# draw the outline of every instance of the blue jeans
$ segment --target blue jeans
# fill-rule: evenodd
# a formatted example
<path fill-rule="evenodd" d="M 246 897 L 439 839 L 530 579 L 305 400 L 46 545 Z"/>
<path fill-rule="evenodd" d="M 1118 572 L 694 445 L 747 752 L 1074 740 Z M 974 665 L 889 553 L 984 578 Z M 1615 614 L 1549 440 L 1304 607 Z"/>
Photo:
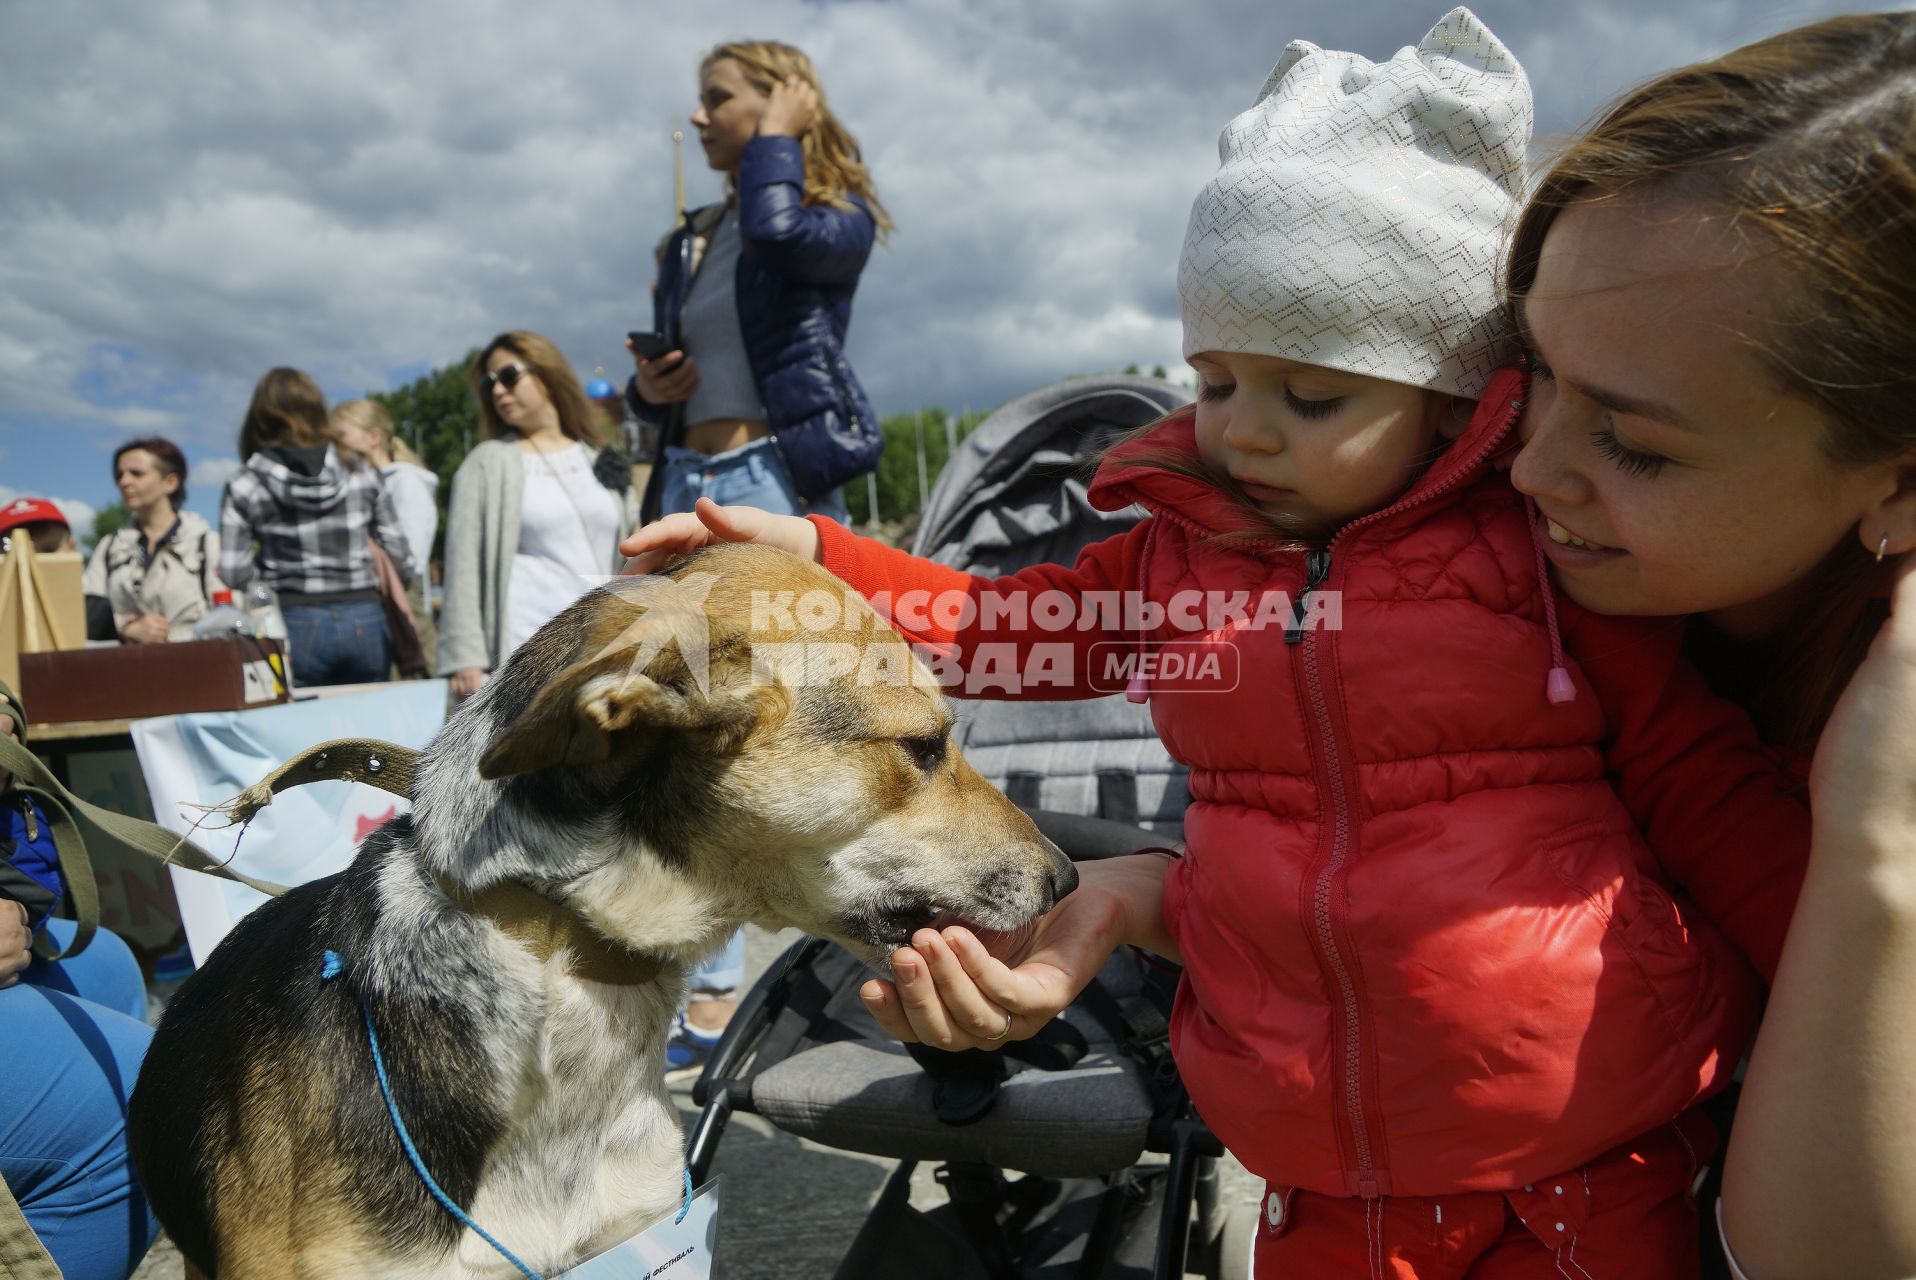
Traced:
<path fill-rule="evenodd" d="M 68 1280 L 123 1280 L 139 1265 L 159 1227 L 135 1179 L 126 1146 L 125 1115 L 128 1098 L 152 1033 L 145 1021 L 146 995 L 138 966 L 122 939 L 102 929 L 87 950 L 69 961 L 33 962 L 15 984 L 0 990 L 0 1082 L 8 1101 L 0 1110 L 0 1172 L 32 1228 Z M 46 930 L 63 947 L 73 937 L 73 923 L 54 919 Z"/>
<path fill-rule="evenodd" d="M 282 597 L 282 611 L 286 624 L 294 677 L 298 687 L 387 681 L 391 662 L 391 650 L 383 606 L 376 601 L 317 604 L 286 603 L 287 597 Z"/>
<path fill-rule="evenodd" d="M 779 514 L 820 514 L 848 525 L 850 513 L 840 489 L 808 504 L 799 497 L 788 469 L 773 437 L 764 437 L 733 450 L 709 456 L 680 446 L 669 446 L 665 451 L 660 514 L 690 512 L 701 495 L 723 505 L 748 505 Z"/>
<path fill-rule="evenodd" d="M 690 512 L 701 495 L 723 505 L 748 505 L 779 514 L 820 514 L 849 525 L 849 511 L 841 489 L 807 505 L 799 497 L 785 462 L 774 439 L 765 437 L 732 450 L 710 456 L 679 446 L 669 446 L 665 452 L 661 514 Z M 692 993 L 728 997 L 742 984 L 744 967 L 744 939 L 742 930 L 733 934 L 725 947 L 695 968 L 688 981 Z"/>

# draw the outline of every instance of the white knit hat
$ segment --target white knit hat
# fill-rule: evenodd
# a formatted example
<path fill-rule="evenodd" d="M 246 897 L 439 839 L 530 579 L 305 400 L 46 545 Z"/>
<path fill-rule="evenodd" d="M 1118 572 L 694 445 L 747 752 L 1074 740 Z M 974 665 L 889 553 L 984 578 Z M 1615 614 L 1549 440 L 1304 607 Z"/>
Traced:
<path fill-rule="evenodd" d="M 1219 139 L 1221 167 L 1194 202 L 1178 270 L 1185 356 L 1218 350 L 1266 354 L 1474 398 L 1507 353 L 1496 272 L 1504 236 L 1520 202 L 1533 107 L 1527 78 L 1513 56 L 1476 16 L 1461 6 L 1445 16 L 1419 43 L 1381 64 L 1297 40 L 1287 47 L 1252 107 L 1228 124 Z"/>

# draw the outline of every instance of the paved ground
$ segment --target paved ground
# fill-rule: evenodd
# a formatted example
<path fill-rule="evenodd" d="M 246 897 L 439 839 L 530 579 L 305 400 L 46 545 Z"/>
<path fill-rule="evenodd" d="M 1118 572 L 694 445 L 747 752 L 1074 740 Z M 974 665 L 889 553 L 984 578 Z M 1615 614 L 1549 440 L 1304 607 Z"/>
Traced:
<path fill-rule="evenodd" d="M 725 1177 L 719 1251 L 728 1280 L 828 1280 L 891 1170 L 890 1161 L 830 1149 L 787 1135 L 752 1115 L 733 1118 L 720 1144 L 715 1169 Z M 799 936 L 794 932 L 772 935 L 748 929 L 747 972 L 749 982 Z M 134 1280 L 179 1280 L 183 1267 L 177 1251 L 162 1237 L 136 1274 Z M 1225 1197 L 1248 1203 L 1259 1194 L 1255 1181 L 1233 1162 L 1226 1161 Z M 915 1176 L 913 1203 L 922 1208 L 942 1203 L 945 1195 L 922 1166 Z M 687 1084 L 675 1090 L 688 1131 L 694 1117 Z"/>

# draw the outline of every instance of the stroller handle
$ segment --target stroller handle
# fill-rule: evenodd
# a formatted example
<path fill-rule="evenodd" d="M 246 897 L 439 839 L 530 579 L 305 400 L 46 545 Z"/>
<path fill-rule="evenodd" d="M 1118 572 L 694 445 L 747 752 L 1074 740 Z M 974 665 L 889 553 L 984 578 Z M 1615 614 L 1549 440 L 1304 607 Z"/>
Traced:
<path fill-rule="evenodd" d="M 1074 861 L 1088 861 L 1125 855 L 1149 848 L 1164 848 L 1167 838 L 1161 833 L 1120 821 L 1020 806 L 1044 835 Z"/>

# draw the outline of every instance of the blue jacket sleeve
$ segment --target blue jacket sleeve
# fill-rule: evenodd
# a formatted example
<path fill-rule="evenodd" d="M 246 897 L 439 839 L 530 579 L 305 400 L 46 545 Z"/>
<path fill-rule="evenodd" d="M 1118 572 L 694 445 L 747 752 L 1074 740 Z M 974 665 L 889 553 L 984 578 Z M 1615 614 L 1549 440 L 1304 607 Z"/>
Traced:
<path fill-rule="evenodd" d="M 789 279 L 809 284 L 840 284 L 855 281 L 870 254 L 877 230 L 874 218 L 861 204 L 849 210 L 823 204 L 806 206 L 803 202 L 805 174 L 800 141 L 783 135 L 753 138 L 742 154 L 737 178 L 742 238 L 775 269 Z"/>

